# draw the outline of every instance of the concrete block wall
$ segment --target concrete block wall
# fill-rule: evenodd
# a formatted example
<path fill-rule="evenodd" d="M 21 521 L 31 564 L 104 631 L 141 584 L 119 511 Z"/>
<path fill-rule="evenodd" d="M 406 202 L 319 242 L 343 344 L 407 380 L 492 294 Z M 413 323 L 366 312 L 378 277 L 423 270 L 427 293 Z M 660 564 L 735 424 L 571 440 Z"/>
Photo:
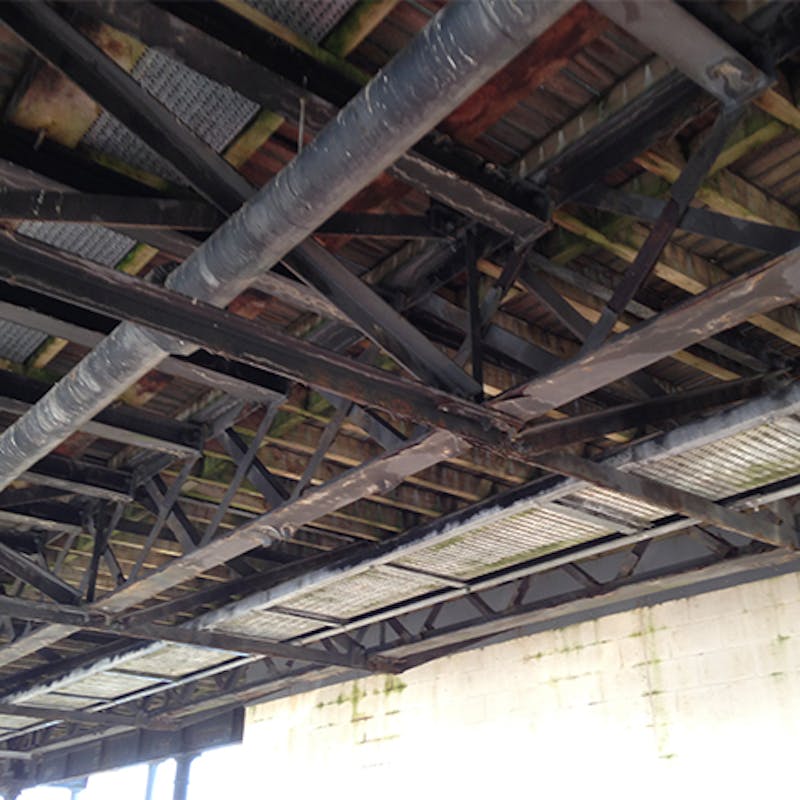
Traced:
<path fill-rule="evenodd" d="M 300 797 L 344 798 L 363 793 L 383 798 L 498 797 L 508 791 L 564 797 L 622 798 L 701 797 L 751 798 L 775 789 L 797 795 L 796 764 L 800 763 L 800 576 L 791 574 L 681 600 L 672 601 L 480 648 L 432 662 L 397 676 L 376 676 L 250 707 L 244 732 L 250 770 L 241 798 L 265 798 L 287 790 Z"/>

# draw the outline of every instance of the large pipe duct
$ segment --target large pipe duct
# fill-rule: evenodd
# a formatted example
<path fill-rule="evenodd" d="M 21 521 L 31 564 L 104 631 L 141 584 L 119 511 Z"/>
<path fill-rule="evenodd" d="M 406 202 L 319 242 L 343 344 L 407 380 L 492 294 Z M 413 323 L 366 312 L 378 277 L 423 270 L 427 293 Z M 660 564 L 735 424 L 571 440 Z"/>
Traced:
<path fill-rule="evenodd" d="M 365 185 L 370 182 L 573 5 L 576 0 L 483 0 L 449 5 L 433 18 L 426 28 L 337 115 L 308 147 L 250 200 L 170 276 L 168 286 L 174 290 L 222 307 L 242 292 L 261 272 L 272 267 Z M 189 354 L 195 347 L 126 322 L 119 326 L 24 415 L 0 436 L 0 490 L 6 486 L 80 427 L 169 354 Z"/>

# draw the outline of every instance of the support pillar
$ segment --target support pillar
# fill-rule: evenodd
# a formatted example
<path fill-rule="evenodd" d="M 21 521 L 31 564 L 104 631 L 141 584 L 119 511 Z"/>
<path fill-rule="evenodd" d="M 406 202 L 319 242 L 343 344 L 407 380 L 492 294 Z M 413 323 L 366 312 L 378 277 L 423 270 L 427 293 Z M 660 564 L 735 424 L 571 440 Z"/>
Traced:
<path fill-rule="evenodd" d="M 148 764 L 148 771 L 145 791 L 144 800 L 152 800 L 154 787 L 155 783 L 156 773 L 160 762 L 153 762 Z"/>
<path fill-rule="evenodd" d="M 177 757 L 176 762 L 176 768 L 173 793 L 173 800 L 187 800 L 187 796 L 191 765 L 195 756 L 193 755 L 182 755 Z"/>

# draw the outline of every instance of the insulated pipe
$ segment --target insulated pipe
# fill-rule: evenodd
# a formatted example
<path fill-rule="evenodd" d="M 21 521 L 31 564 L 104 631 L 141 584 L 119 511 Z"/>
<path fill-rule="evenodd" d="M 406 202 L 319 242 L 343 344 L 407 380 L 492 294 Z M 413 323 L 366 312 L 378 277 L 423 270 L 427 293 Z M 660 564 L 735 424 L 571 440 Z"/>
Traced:
<path fill-rule="evenodd" d="M 312 143 L 209 238 L 168 278 L 169 289 L 223 307 L 298 245 L 360 189 L 370 182 L 533 40 L 575 4 L 577 0 L 482 0 L 454 3 L 441 10 L 418 36 L 356 95 Z M 129 323 L 122 323 L 36 404 L 0 436 L 0 489 L 4 488 L 170 354 L 190 354 L 196 347 Z"/>

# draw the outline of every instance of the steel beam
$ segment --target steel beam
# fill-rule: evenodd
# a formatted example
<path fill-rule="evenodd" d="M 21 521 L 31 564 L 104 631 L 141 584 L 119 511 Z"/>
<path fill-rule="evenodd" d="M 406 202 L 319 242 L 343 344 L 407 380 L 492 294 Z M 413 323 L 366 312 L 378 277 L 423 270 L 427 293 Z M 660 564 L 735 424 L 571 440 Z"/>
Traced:
<path fill-rule="evenodd" d="M 119 405 L 105 409 L 83 427 L 82 431 L 96 436 L 128 445 L 172 454 L 176 456 L 188 456 L 199 451 L 202 445 L 203 436 L 202 425 L 181 422 L 140 409 Z M 50 387 L 45 383 L 4 370 L 0 370 L 0 409 L 13 414 L 21 414 L 40 399 Z"/>
<path fill-rule="evenodd" d="M 115 318 L 88 311 L 41 294 L 6 285 L 3 291 L 4 301 L 0 301 L 0 318 L 73 342 L 83 347 L 92 348 L 100 342 L 105 334 L 113 330 L 117 323 Z M 167 357 L 158 365 L 158 371 L 166 375 L 183 378 L 193 383 L 219 390 L 243 400 L 268 403 L 285 394 L 288 385 L 286 381 L 274 374 L 198 350 L 189 357 Z"/>
<path fill-rule="evenodd" d="M 109 314 L 112 308 L 129 319 L 187 340 L 197 342 L 228 356 L 279 372 L 366 405 L 375 405 L 491 444 L 486 428 L 474 421 L 481 419 L 499 432 L 517 427 L 479 407 L 391 377 L 385 373 L 315 349 L 306 344 L 240 318 L 111 271 L 93 269 L 74 259 L 53 256 L 46 248 L 21 248 L 7 241 L 0 244 L 4 256 L 0 276 Z M 523 421 L 604 386 L 677 351 L 743 322 L 749 317 L 784 305 L 800 294 L 800 253 L 793 251 L 757 269 L 719 285 L 634 328 L 592 352 L 570 362 L 492 403 L 490 407 Z M 441 411 L 442 401 L 449 410 Z"/>
<path fill-rule="evenodd" d="M 445 231 L 437 227 L 428 216 L 369 213 L 338 212 L 317 229 L 317 234 L 340 235 L 357 238 L 398 239 L 437 239 L 446 236 Z"/>
<path fill-rule="evenodd" d="M 702 208 L 688 208 L 677 227 L 688 232 L 774 254 L 780 254 L 800 246 L 800 231 L 755 222 L 722 214 Z M 596 184 L 575 198 L 575 203 L 653 223 L 663 211 L 666 201 L 641 195 L 633 194 Z"/>
<path fill-rule="evenodd" d="M 659 54 L 726 106 L 746 102 L 766 90 L 772 82 L 766 75 L 732 47 L 713 33 L 687 11 L 671 0 L 652 2 L 645 0 L 592 0 L 592 5 L 653 51 Z"/>
<path fill-rule="evenodd" d="M 495 407 L 519 418 L 530 419 L 648 366 L 671 354 L 738 325 L 753 316 L 791 303 L 800 295 L 800 250 L 796 249 L 755 269 L 717 285 L 644 322 L 613 338 L 592 352 L 571 360 L 551 372 L 508 392 L 493 403 Z"/>
<path fill-rule="evenodd" d="M 96 726 L 109 727 L 124 727 L 154 729 L 164 729 L 166 725 L 150 721 L 143 716 L 129 716 L 106 711 L 94 712 L 34 705 L 0 703 L 0 714 L 45 720 L 74 722 Z M 2 758 L 2 751 L 0 751 L 0 758 Z"/>
<path fill-rule="evenodd" d="M 31 467 L 24 475 L 24 479 L 37 484 L 113 502 L 129 502 L 132 498 L 132 477 L 131 473 L 85 462 L 76 461 L 56 454 L 50 454 Z"/>
<path fill-rule="evenodd" d="M 46 568 L 4 544 L 0 543 L 0 569 L 38 590 L 58 602 L 65 603 L 78 603 L 81 599 L 81 592 L 60 579 Z"/>
<path fill-rule="evenodd" d="M 475 404 L 352 361 L 228 312 L 115 271 L 96 268 L 42 246 L 25 245 L 7 238 L 0 242 L 0 277 L 31 289 L 55 295 L 62 299 L 107 315 L 114 314 L 171 335 L 176 333 L 184 340 L 239 361 L 284 373 L 286 377 L 306 383 L 313 374 L 312 385 L 364 405 L 381 407 L 390 413 L 413 414 L 420 410 L 423 421 L 467 433 L 484 429 L 476 420 L 502 420 Z"/>
<path fill-rule="evenodd" d="M 181 229 L 206 232 L 214 230 L 225 218 L 207 203 L 183 199 L 132 197 L 106 194 L 92 195 L 75 192 L 10 190 L 5 189 L 0 192 L 0 220 L 11 221 L 42 221 L 105 225 L 116 229 L 129 228 Z"/>
<path fill-rule="evenodd" d="M 772 381 L 772 376 L 757 376 L 723 384 L 660 396 L 640 402 L 626 404 L 561 420 L 536 424 L 518 434 L 522 442 L 530 441 L 533 454 L 556 450 L 578 443 L 595 439 L 605 434 L 662 422 L 667 419 L 675 419 L 687 414 L 705 413 L 713 409 L 760 395 Z"/>
<path fill-rule="evenodd" d="M 400 364 L 425 383 L 467 397 L 477 397 L 481 392 L 481 386 L 397 312 L 370 287 L 348 270 L 328 251 L 310 239 L 300 245 L 283 260 L 289 268 L 343 312 L 364 334 L 387 352 Z"/>
<path fill-rule="evenodd" d="M 708 137 L 703 144 L 691 157 L 679 177 L 670 188 L 668 199 L 631 265 L 627 268 L 610 299 L 601 311 L 600 318 L 592 328 L 581 349 L 581 353 L 590 352 L 604 341 L 625 309 L 653 270 L 660 256 L 679 223 L 701 183 L 724 146 L 729 133 L 742 115 L 743 107 L 739 104 L 734 108 L 726 109 L 718 116 Z"/>
<path fill-rule="evenodd" d="M 0 177 L 8 189 L 14 192 L 40 191 L 73 194 L 73 186 L 86 193 L 99 194 L 111 191 L 140 203 L 150 199 L 141 197 L 147 188 L 126 178 L 119 173 L 100 167 L 97 163 L 80 158 L 74 152 L 46 140 L 40 143 L 29 138 L 28 132 L 4 128 L 0 135 L 0 152 L 6 158 L 0 158 Z M 109 225 L 111 229 L 150 245 L 177 258 L 187 258 L 199 244 L 197 240 L 185 234 L 161 228 L 121 226 Z M 29 169 L 29 164 L 35 164 L 37 172 Z M 31 151 L 36 153 L 35 160 L 30 157 Z M 208 207 L 206 213 L 213 212 L 213 208 Z M 165 198 L 153 197 L 154 202 Z"/>

